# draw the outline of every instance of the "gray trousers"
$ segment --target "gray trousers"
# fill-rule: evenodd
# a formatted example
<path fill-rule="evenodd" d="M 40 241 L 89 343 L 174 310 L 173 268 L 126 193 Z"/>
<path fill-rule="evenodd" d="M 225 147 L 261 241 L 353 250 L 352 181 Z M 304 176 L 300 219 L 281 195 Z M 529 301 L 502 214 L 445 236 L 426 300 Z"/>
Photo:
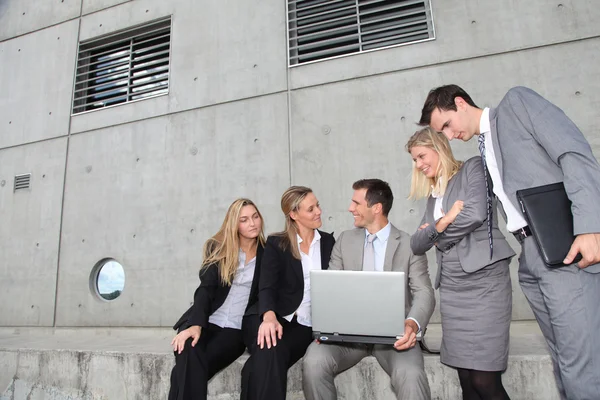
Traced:
<path fill-rule="evenodd" d="M 406 351 L 397 351 L 390 345 L 340 344 L 321 344 L 313 342 L 308 348 L 303 360 L 303 389 L 306 400 L 337 400 L 337 393 L 333 378 L 338 374 L 357 364 L 363 358 L 372 354 L 390 377 L 393 391 L 398 399 L 427 400 L 431 398 L 430 389 L 424 367 L 423 355 L 418 345 Z"/>
<path fill-rule="evenodd" d="M 548 268 L 542 260 L 534 239 L 528 236 L 522 243 L 522 251 L 519 261 L 519 283 L 533 311 L 550 350 L 557 385 L 562 399 L 574 400 L 589 400 L 600 399 L 600 313 L 597 309 L 600 305 L 600 273 L 587 273 L 574 265 L 557 268 Z"/>

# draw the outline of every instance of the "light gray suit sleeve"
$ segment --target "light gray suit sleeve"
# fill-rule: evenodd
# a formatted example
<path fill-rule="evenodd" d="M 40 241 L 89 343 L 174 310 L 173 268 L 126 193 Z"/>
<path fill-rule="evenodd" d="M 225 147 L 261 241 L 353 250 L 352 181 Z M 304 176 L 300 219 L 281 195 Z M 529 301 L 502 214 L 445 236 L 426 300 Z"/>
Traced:
<path fill-rule="evenodd" d="M 600 233 L 600 177 L 600 166 L 593 154 L 590 145 L 575 124 L 566 116 L 562 110 L 542 97 L 531 89 L 520 87 L 512 88 L 507 94 L 506 98 L 514 114 L 537 142 L 545 149 L 549 156 L 563 171 L 565 188 L 572 205 L 574 231 L 576 235 L 587 233 Z"/>
<path fill-rule="evenodd" d="M 438 248 L 444 249 L 449 245 L 459 241 L 484 223 L 487 218 L 487 203 L 485 178 L 482 163 L 480 157 L 476 157 L 465 162 L 458 173 L 461 174 L 467 174 L 467 188 L 463 198 L 456 199 L 464 201 L 464 206 L 462 210 L 458 215 L 453 223 L 448 226 L 445 231 L 440 234 L 437 241 Z M 447 207 L 451 208 L 453 204 L 448 204 Z"/>
<path fill-rule="evenodd" d="M 344 270 L 343 263 L 341 247 L 342 243 L 342 238 L 345 232 L 342 232 L 336 241 L 332 250 L 329 265 L 329 270 Z"/>
<path fill-rule="evenodd" d="M 426 253 L 430 248 L 434 246 L 438 238 L 438 233 L 433 224 L 431 224 L 422 230 L 418 228 L 416 232 L 411 236 L 411 248 L 413 253 L 418 255 L 422 255 Z M 419 225 L 419 227 L 426 223 L 427 215 L 427 207 L 425 213 Z"/>
<path fill-rule="evenodd" d="M 419 326 L 424 329 L 428 324 L 435 307 L 435 298 L 428 270 L 427 256 L 423 255 L 410 254 L 408 274 L 408 285 L 412 295 L 412 303 L 411 308 L 406 318 L 413 318 L 417 321 Z"/>

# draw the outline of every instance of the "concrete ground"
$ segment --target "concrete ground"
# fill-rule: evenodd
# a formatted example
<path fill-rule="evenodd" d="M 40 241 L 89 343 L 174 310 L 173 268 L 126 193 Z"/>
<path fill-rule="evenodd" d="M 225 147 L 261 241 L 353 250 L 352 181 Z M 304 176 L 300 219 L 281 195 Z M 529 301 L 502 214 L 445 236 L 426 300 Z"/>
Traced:
<path fill-rule="evenodd" d="M 169 386 L 169 376 L 174 360 L 169 344 L 173 334 L 173 330 L 162 328 L 0 328 L 0 400 L 127 399 L 166 399 Z M 534 321 L 512 322 L 509 366 L 502 379 L 512 400 L 554 400 L 559 398 L 555 387 L 551 363 L 543 337 Z M 336 378 L 340 400 L 394 400 L 388 377 L 373 358 L 369 357 Z M 460 399 L 460 391 L 455 371 L 441 364 L 437 355 L 425 355 L 425 366 L 432 391 L 432 398 L 445 400 Z M 240 371 L 248 356 L 244 355 L 228 368 L 214 377 L 209 385 L 209 400 L 239 399 Z M 301 387 L 301 365 L 297 364 L 290 369 L 288 377 L 288 399 L 297 400 L 304 399 Z M 430 347 L 438 350 L 441 339 L 441 326 L 434 324 L 428 328 L 427 342 Z"/>

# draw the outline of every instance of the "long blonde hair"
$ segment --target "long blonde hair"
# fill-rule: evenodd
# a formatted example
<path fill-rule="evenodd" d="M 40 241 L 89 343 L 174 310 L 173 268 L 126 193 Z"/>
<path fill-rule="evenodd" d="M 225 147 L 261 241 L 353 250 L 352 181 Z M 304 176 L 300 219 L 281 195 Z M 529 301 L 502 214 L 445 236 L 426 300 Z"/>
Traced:
<path fill-rule="evenodd" d="M 274 233 L 276 235 L 281 237 L 280 248 L 283 250 L 290 250 L 294 258 L 301 259 L 300 253 L 296 244 L 298 231 L 297 224 L 291 217 L 291 211 L 298 211 L 300 204 L 309 193 L 312 193 L 312 189 L 302 186 L 292 186 L 283 193 L 281 200 L 281 208 L 285 218 L 285 226 L 282 232 Z"/>
<path fill-rule="evenodd" d="M 203 249 L 204 259 L 201 269 L 217 263 L 221 282 L 225 285 L 231 285 L 236 274 L 239 262 L 240 239 L 239 238 L 239 220 L 242 208 L 245 206 L 253 206 L 261 219 L 261 228 L 258 236 L 256 239 L 256 244 L 264 245 L 265 241 L 264 230 L 264 221 L 260 212 L 256 206 L 251 200 L 244 198 L 239 198 L 232 203 L 227 212 L 221 227 L 217 233 L 205 242 Z"/>
<path fill-rule="evenodd" d="M 409 198 L 414 199 L 429 197 L 434 190 L 440 195 L 444 195 L 449 180 L 458 172 L 464 162 L 456 160 L 453 154 L 448 140 L 444 134 L 436 131 L 429 127 L 425 127 L 411 136 L 406 145 L 406 151 L 410 154 L 413 147 L 426 147 L 434 150 L 439 156 L 439 162 L 437 168 L 437 172 L 435 178 L 429 178 L 416 168 L 416 162 L 413 161 L 412 177 Z"/>

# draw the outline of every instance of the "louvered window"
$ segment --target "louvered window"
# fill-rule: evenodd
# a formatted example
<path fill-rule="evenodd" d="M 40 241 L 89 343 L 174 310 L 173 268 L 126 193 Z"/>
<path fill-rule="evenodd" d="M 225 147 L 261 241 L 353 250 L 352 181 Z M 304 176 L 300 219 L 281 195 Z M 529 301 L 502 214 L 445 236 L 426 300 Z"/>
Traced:
<path fill-rule="evenodd" d="M 16 175 L 14 179 L 14 190 L 15 192 L 19 190 L 29 189 L 30 187 L 31 175 L 29 172 L 28 174 L 24 174 Z"/>
<path fill-rule="evenodd" d="M 434 38 L 434 29 L 429 0 L 288 0 L 289 57 L 290 65 L 294 65 L 344 55 L 427 40 Z"/>
<path fill-rule="evenodd" d="M 171 21 L 170 17 L 153 23 L 114 33 L 103 37 L 80 43 L 79 49 L 73 110 L 74 114 L 118 104 L 144 99 L 168 93 L 169 83 L 169 70 Z"/>

